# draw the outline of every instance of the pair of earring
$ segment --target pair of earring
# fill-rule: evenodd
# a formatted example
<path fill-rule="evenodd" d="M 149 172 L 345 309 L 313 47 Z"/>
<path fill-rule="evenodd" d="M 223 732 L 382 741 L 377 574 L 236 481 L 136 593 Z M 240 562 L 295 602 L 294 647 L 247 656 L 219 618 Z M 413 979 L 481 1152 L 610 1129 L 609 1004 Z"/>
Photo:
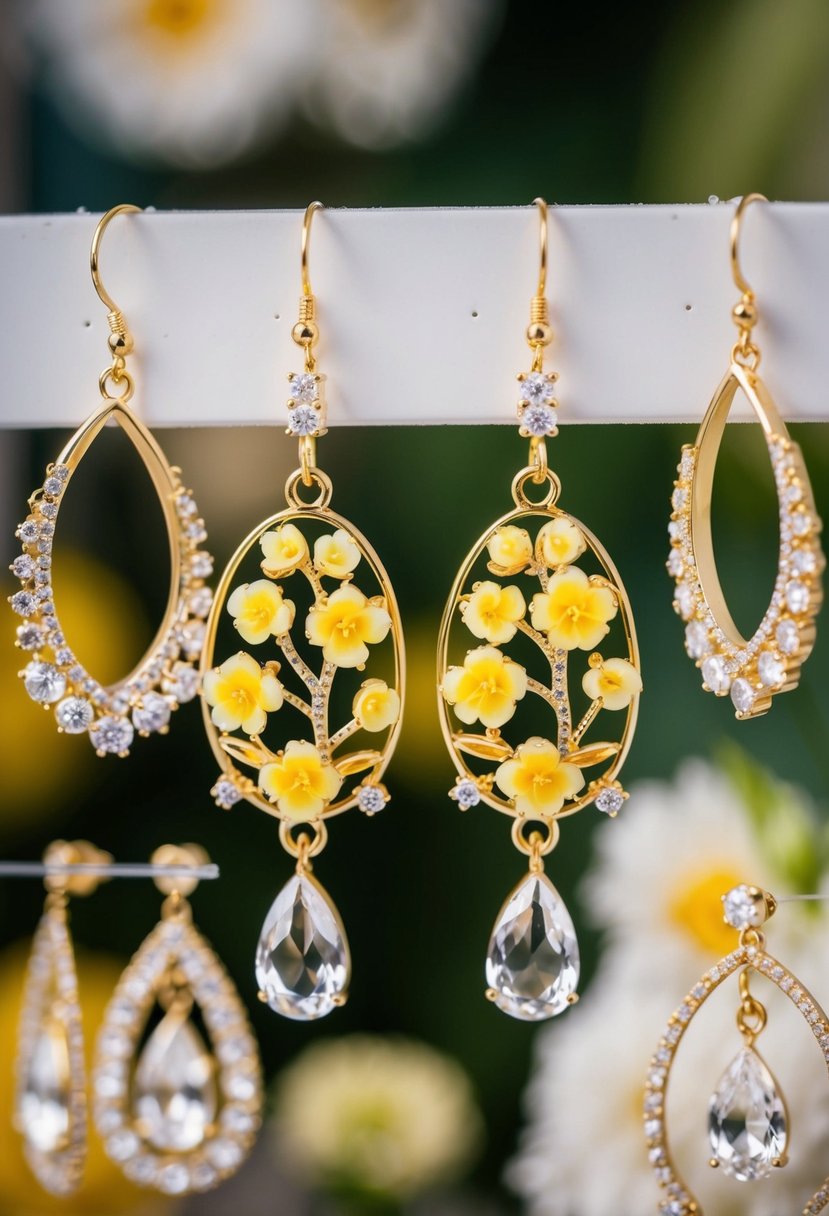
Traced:
<path fill-rule="evenodd" d="M 210 1189 L 234 1173 L 249 1154 L 261 1121 L 262 1079 L 257 1046 L 244 1007 L 221 962 L 193 924 L 188 898 L 199 882 L 191 872 L 209 860 L 197 846 L 166 846 L 155 851 L 151 863 L 158 889 L 166 896 L 160 919 L 124 971 L 111 998 L 97 1038 L 92 1075 L 92 1115 L 107 1154 L 134 1183 L 177 1195 Z M 31 1170 L 45 1189 L 63 1197 L 76 1191 L 82 1180 L 87 1148 L 87 1090 L 78 985 L 68 918 L 69 895 L 92 895 L 112 858 L 85 841 L 56 842 L 45 853 L 47 895 L 43 915 L 36 931 L 25 983 L 18 1042 L 15 1120 Z M 211 1051 L 190 1017 L 198 1004 Z"/>
<path fill-rule="evenodd" d="M 711 994 L 732 975 L 738 975 L 740 999 L 736 1022 L 744 1043 L 718 1082 L 708 1107 L 709 1165 L 721 1168 L 726 1175 L 741 1182 L 762 1180 L 787 1164 L 791 1123 L 783 1091 L 754 1045 L 767 1023 L 767 1010 L 751 990 L 751 979 L 761 976 L 779 989 L 803 1017 L 816 1040 L 825 1064 L 829 1064 L 829 1016 L 797 977 L 766 950 L 763 927 L 776 910 L 777 902 L 769 892 L 743 883 L 723 895 L 724 922 L 740 933 L 735 948 L 709 970 L 692 988 L 671 1017 L 649 1065 L 644 1098 L 644 1130 L 651 1164 L 663 1194 L 658 1209 L 662 1216 L 702 1216 L 702 1207 L 676 1168 L 668 1142 L 666 1110 L 668 1086 L 675 1057 L 687 1029 Z M 804 1216 L 823 1211 L 829 1203 L 829 1179 L 825 1180 L 803 1208 Z"/>

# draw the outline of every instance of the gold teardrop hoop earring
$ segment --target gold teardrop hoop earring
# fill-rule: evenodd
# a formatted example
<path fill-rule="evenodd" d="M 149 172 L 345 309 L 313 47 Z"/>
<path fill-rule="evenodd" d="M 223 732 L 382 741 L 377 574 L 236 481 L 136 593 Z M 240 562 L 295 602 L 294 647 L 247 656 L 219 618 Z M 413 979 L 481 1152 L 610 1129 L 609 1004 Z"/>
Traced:
<path fill-rule="evenodd" d="M 16 645 L 32 656 L 20 675 L 29 696 L 46 709 L 53 709 L 59 732 L 88 735 L 98 755 L 127 756 L 136 734 L 166 733 L 172 712 L 198 694 L 197 663 L 213 595 L 203 581 L 212 573 L 213 559 L 201 546 L 208 536 L 192 494 L 181 486 L 178 468 L 171 467 L 155 438 L 129 406 L 135 383 L 125 364 L 134 344 L 123 314 L 102 284 L 99 269 L 99 254 L 102 237 L 113 217 L 142 210 L 128 203 L 108 210 L 97 225 L 91 246 L 90 267 L 95 291 L 108 309 L 110 364 L 99 377 L 99 389 L 104 403 L 81 425 L 46 472 L 45 481 L 29 498 L 30 513 L 15 531 L 23 550 L 10 567 L 22 585 L 9 601 L 14 612 L 23 619 L 17 630 Z M 118 423 L 139 454 L 158 496 L 167 530 L 171 571 L 169 595 L 164 617 L 153 641 L 133 672 L 105 688 L 79 662 L 62 630 L 57 613 L 52 576 L 52 557 L 59 509 L 80 462 L 102 429 L 110 420 Z"/>
<path fill-rule="evenodd" d="M 748 194 L 740 200 L 731 223 L 730 252 L 733 279 L 742 296 L 731 313 L 739 332 L 727 371 L 709 406 L 694 444 L 684 446 L 673 493 L 668 570 L 676 582 L 674 609 L 685 622 L 685 650 L 701 670 L 704 690 L 721 697 L 730 695 L 738 719 L 754 718 L 768 711 L 776 694 L 796 688 L 802 666 L 814 646 L 816 617 L 822 602 L 821 574 L 825 565 L 819 539 L 822 524 L 816 512 L 810 481 L 801 451 L 790 435 L 769 392 L 757 371 L 762 355 L 753 335 L 758 318 L 755 295 L 739 267 L 739 240 L 744 214 L 751 202 L 767 201 L 761 194 Z M 741 390 L 762 427 L 774 473 L 779 503 L 780 541 L 777 576 L 771 602 L 751 639 L 744 639 L 731 617 L 717 573 L 711 527 L 711 503 L 715 466 L 726 422 L 736 394 Z"/>

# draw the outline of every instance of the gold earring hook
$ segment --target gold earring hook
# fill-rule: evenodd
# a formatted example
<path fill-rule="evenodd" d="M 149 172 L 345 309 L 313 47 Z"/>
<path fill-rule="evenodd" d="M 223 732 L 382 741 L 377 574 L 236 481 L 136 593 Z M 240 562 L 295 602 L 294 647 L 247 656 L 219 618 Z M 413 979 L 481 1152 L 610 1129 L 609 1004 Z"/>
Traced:
<path fill-rule="evenodd" d="M 545 199 L 538 196 L 532 204 L 538 208 L 540 224 L 540 266 L 537 293 L 537 297 L 546 297 L 546 290 L 548 255 L 548 207 Z"/>
<path fill-rule="evenodd" d="M 90 268 L 93 284 L 99 297 L 111 314 L 121 315 L 121 311 L 104 287 L 101 279 L 99 266 L 101 241 L 104 233 L 109 224 L 117 215 L 127 213 L 140 213 L 143 209 L 137 205 L 129 204 L 121 204 L 112 208 L 104 214 L 96 227 L 92 242 L 90 256 Z"/>
<path fill-rule="evenodd" d="M 324 209 L 324 205 L 318 201 L 313 201 L 307 207 L 304 215 L 301 240 L 301 264 L 302 292 L 304 297 L 312 297 L 313 293 L 311 287 L 309 271 L 309 260 L 308 253 L 312 220 L 316 212 Z"/>
<path fill-rule="evenodd" d="M 543 348 L 552 342 L 553 334 L 549 321 L 549 309 L 546 293 L 548 257 L 548 209 L 546 201 L 538 196 L 533 205 L 538 208 L 540 247 L 539 273 L 536 294 L 532 297 L 530 311 L 530 323 L 526 331 L 527 341 L 534 354 L 533 371 L 540 371 L 543 364 Z"/>
<path fill-rule="evenodd" d="M 739 202 L 732 218 L 730 229 L 730 257 L 733 280 L 738 290 L 745 296 L 754 299 L 754 293 L 744 276 L 740 267 L 739 254 L 739 240 L 744 214 L 749 205 L 754 202 L 769 202 L 765 195 L 757 192 L 752 192 L 742 197 Z"/>

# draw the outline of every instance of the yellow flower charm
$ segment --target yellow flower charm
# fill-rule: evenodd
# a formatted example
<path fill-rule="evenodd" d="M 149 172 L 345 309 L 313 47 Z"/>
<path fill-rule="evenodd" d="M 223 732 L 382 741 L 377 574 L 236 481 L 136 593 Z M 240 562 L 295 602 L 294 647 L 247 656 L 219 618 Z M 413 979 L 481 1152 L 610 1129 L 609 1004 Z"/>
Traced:
<path fill-rule="evenodd" d="M 566 799 L 575 796 L 585 784 L 583 774 L 577 766 L 562 760 L 557 748 L 551 741 L 533 736 L 517 748 L 513 758 L 502 763 L 496 771 L 495 781 L 511 801 L 519 814 L 535 817 L 543 817 L 555 814 L 562 808 Z"/>
<path fill-rule="evenodd" d="M 588 650 L 594 648 L 608 632 L 608 622 L 616 615 L 618 608 L 615 596 L 609 588 L 591 583 L 585 573 L 576 567 L 555 574 L 550 578 L 547 592 L 536 594 L 531 602 L 531 618 L 534 628 L 546 633 L 553 646 L 569 650 L 577 648 Z"/>
<path fill-rule="evenodd" d="M 339 529 L 332 534 L 320 536 L 314 543 L 314 564 L 321 573 L 337 578 L 342 578 L 353 571 L 359 563 L 361 556 L 359 548 L 345 530 Z"/>
<path fill-rule="evenodd" d="M 585 551 L 586 543 L 580 529 L 566 517 L 559 516 L 544 525 L 539 531 L 536 544 L 537 550 L 541 558 L 548 566 L 555 567 L 573 562 Z"/>
<path fill-rule="evenodd" d="M 481 638 L 492 644 L 503 644 L 511 640 L 516 632 L 516 622 L 522 619 L 526 611 L 526 603 L 518 587 L 514 585 L 503 587 L 492 581 L 484 581 L 477 585 L 461 609 L 464 621 L 474 636 Z"/>
<path fill-rule="evenodd" d="M 615 658 L 598 662 L 585 673 L 582 683 L 585 693 L 592 699 L 601 698 L 603 708 L 610 710 L 619 710 L 627 708 L 635 695 L 642 691 L 642 679 L 637 669 L 627 660 Z"/>
<path fill-rule="evenodd" d="M 516 703 L 526 694 L 527 678 L 525 669 L 491 646 L 483 646 L 470 651 L 465 658 L 463 667 L 451 667 L 444 677 L 442 689 L 446 701 L 453 706 L 459 720 L 468 724 L 478 721 L 487 728 L 500 727 L 514 715 Z"/>
<path fill-rule="evenodd" d="M 353 715 L 362 728 L 370 732 L 379 732 L 396 722 L 400 713 L 400 696 L 394 689 L 390 689 L 385 681 L 378 679 L 370 679 L 362 684 L 353 701 Z"/>
<path fill-rule="evenodd" d="M 515 573 L 519 571 L 533 559 L 533 544 L 526 530 L 513 525 L 507 525 L 498 528 L 488 543 L 487 547 L 492 563 L 505 573 Z"/>
<path fill-rule="evenodd" d="M 211 716 L 213 723 L 222 731 L 232 731 L 240 728 L 248 735 L 258 735 L 265 728 L 267 712 L 279 710 L 283 702 L 283 689 L 273 670 L 267 667 L 263 669 L 253 657 L 242 651 L 206 674 L 203 679 L 203 696 L 212 709 Z"/>
<path fill-rule="evenodd" d="M 338 793 L 343 779 L 334 767 L 323 760 L 318 748 L 309 742 L 295 740 L 288 742 L 280 758 L 263 766 L 260 770 L 258 784 L 268 799 L 275 804 L 281 813 L 297 821 L 306 821 L 317 817 Z"/>
<path fill-rule="evenodd" d="M 236 588 L 227 601 L 227 610 L 234 618 L 234 626 L 242 638 L 251 645 L 261 644 L 270 637 L 288 633 L 293 623 L 296 608 L 292 601 L 283 599 L 282 589 L 267 580 L 258 580 L 249 584 L 244 584 Z"/>
<path fill-rule="evenodd" d="M 260 543 L 264 556 L 261 566 L 264 572 L 274 578 L 290 573 L 309 557 L 308 544 L 300 530 L 294 524 L 286 523 L 275 530 L 264 533 L 260 539 Z"/>
<path fill-rule="evenodd" d="M 353 584 L 347 584 L 313 606 L 309 612 L 306 623 L 307 637 L 313 645 L 322 646 L 324 660 L 345 668 L 358 667 L 365 663 L 369 653 L 367 645 L 382 642 L 386 637 L 391 626 L 391 619 L 385 607 L 369 600 Z"/>

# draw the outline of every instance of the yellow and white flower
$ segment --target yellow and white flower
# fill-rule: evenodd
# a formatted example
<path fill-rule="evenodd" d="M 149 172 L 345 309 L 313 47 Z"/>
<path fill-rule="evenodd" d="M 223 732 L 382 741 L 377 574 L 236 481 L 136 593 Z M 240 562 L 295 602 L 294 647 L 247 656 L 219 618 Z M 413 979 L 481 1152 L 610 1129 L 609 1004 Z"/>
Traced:
<path fill-rule="evenodd" d="M 394 724 L 398 720 L 400 713 L 400 698 L 397 691 L 388 687 L 385 681 L 378 679 L 369 679 L 362 684 L 353 701 L 353 715 L 363 729 L 370 732 L 379 732 Z"/>
<path fill-rule="evenodd" d="M 461 606 L 464 622 L 473 635 L 494 645 L 505 644 L 516 634 L 517 624 L 525 615 L 526 605 L 523 595 L 516 585 L 504 587 L 493 581 L 483 581 L 477 585 L 469 597 Z"/>
<path fill-rule="evenodd" d="M 306 540 L 299 528 L 291 523 L 285 523 L 276 529 L 263 534 L 259 541 L 264 557 L 261 566 L 264 572 L 273 578 L 289 574 L 309 558 L 309 548 Z"/>
<path fill-rule="evenodd" d="M 284 599 L 282 589 L 271 582 L 263 579 L 237 587 L 227 601 L 227 609 L 234 619 L 234 626 L 239 634 L 248 644 L 255 645 L 263 643 L 270 637 L 287 633 L 293 624 L 296 608 L 292 601 Z"/>
<path fill-rule="evenodd" d="M 542 561 L 551 568 L 572 563 L 585 551 L 586 543 L 582 532 L 572 521 L 563 516 L 558 516 L 542 527 L 537 535 L 536 548 Z"/>
<path fill-rule="evenodd" d="M 516 702 L 524 697 L 528 685 L 525 668 L 503 655 L 496 647 L 484 646 L 468 652 L 462 667 L 451 667 L 445 674 L 442 687 L 443 695 L 461 721 L 469 725 L 477 721 L 487 728 L 497 728 L 509 720 L 515 712 Z"/>
<path fill-rule="evenodd" d="M 488 542 L 487 547 L 492 564 L 505 574 L 514 574 L 523 569 L 533 559 L 533 543 L 527 531 L 514 525 L 506 525 L 498 528 Z"/>
<path fill-rule="evenodd" d="M 583 571 L 577 568 L 571 568 L 553 574 L 549 581 L 547 592 L 535 594 L 531 603 L 531 619 L 534 628 L 546 634 L 553 646 L 565 649 L 593 649 L 609 631 L 607 622 L 614 618 L 618 610 L 616 597 L 609 588 L 591 582 Z"/>
<path fill-rule="evenodd" d="M 369 654 L 368 645 L 383 642 L 391 626 L 391 619 L 386 608 L 377 602 L 370 600 L 352 584 L 347 584 L 313 606 L 309 612 L 306 623 L 307 636 L 311 643 L 321 647 L 325 660 L 344 668 L 359 667 L 365 663 Z"/>
<path fill-rule="evenodd" d="M 627 708 L 634 697 L 642 692 L 642 681 L 640 673 L 629 661 L 619 658 L 611 658 L 592 664 L 582 679 L 583 691 L 593 700 L 601 698 L 603 708 L 610 710 L 619 710 Z"/>
<path fill-rule="evenodd" d="M 558 749 L 552 742 L 540 737 L 531 737 L 516 749 L 514 757 L 502 763 L 496 771 L 495 780 L 498 786 L 511 801 L 519 814 L 535 817 L 543 817 L 557 814 L 567 799 L 575 796 L 584 787 L 584 776 L 578 767 L 562 759 Z"/>
<path fill-rule="evenodd" d="M 361 558 L 360 549 L 348 533 L 343 529 L 338 529 L 332 534 L 319 536 L 314 543 L 314 564 L 320 573 L 342 579 L 356 568 Z"/>
<path fill-rule="evenodd" d="M 284 751 L 276 761 L 266 764 L 260 769 L 258 783 L 268 800 L 275 803 L 280 813 L 298 822 L 302 822 L 317 818 L 339 792 L 343 779 L 334 767 L 323 759 L 318 748 L 310 742 L 293 740 L 287 743 Z"/>
<path fill-rule="evenodd" d="M 205 674 L 203 680 L 203 695 L 208 705 L 212 707 L 211 720 L 222 731 L 232 731 L 240 728 L 248 735 L 258 735 L 263 731 L 267 720 L 267 713 L 279 710 L 283 703 L 283 688 L 271 666 L 262 668 L 253 657 L 244 652 L 240 652 Z"/>

